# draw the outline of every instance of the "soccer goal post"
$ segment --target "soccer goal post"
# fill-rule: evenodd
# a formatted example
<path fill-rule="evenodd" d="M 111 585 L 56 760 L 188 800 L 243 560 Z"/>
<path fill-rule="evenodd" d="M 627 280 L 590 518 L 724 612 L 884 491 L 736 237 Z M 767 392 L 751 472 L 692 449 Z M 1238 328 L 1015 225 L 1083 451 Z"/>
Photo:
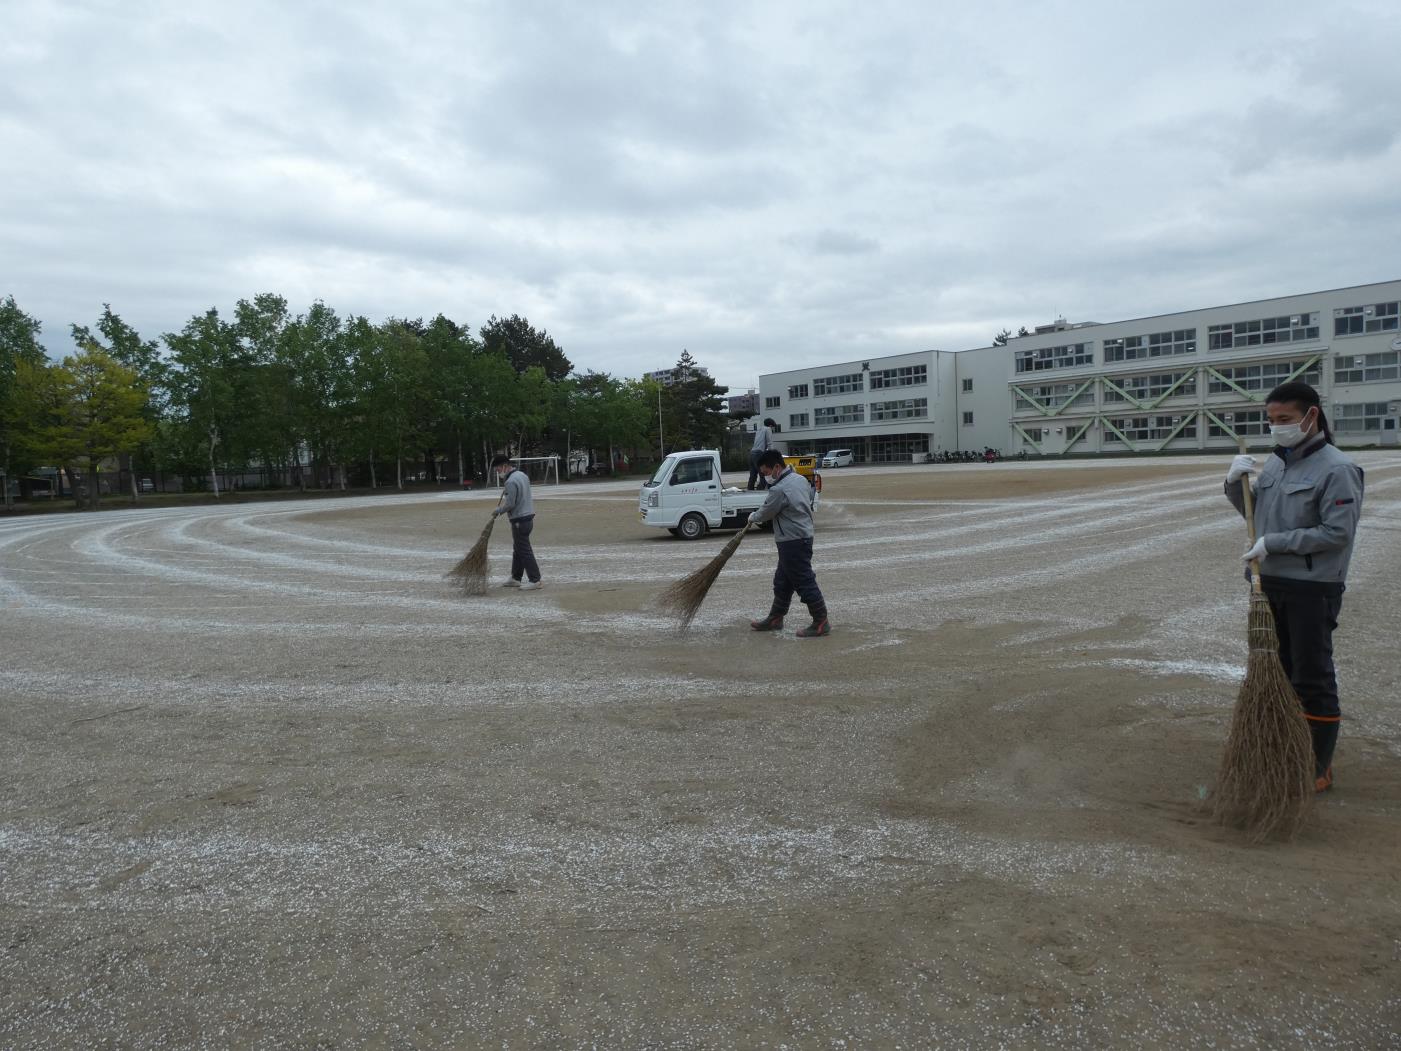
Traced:
<path fill-rule="evenodd" d="M 560 457 L 555 455 L 531 457 L 511 457 L 511 463 L 521 470 L 525 472 L 532 482 L 539 482 L 559 485 L 559 463 Z M 502 483 L 498 480 L 498 486 Z"/>

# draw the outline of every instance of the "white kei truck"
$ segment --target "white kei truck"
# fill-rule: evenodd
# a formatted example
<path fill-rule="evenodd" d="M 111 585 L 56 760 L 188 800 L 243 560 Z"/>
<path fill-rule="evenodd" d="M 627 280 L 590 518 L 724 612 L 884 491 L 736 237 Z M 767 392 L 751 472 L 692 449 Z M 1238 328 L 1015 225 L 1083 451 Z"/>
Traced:
<path fill-rule="evenodd" d="M 700 539 L 709 529 L 738 529 L 745 525 L 749 514 L 763 505 L 767 494 L 763 490 L 750 491 L 734 487 L 724 487 L 721 477 L 721 460 L 718 450 L 690 450 L 667 454 L 650 479 L 642 485 L 639 496 L 639 510 L 642 522 L 649 526 L 666 529 L 674 536 L 688 540 Z M 820 475 L 815 479 L 809 462 L 803 472 L 820 494 Z M 797 457 L 785 457 L 786 462 L 800 470 Z"/>

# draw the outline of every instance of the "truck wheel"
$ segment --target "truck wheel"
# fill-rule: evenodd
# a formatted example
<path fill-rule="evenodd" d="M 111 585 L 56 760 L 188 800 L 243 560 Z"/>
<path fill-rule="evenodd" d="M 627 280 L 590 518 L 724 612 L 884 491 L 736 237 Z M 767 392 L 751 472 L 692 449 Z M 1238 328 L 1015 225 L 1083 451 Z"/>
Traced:
<path fill-rule="evenodd" d="M 684 540 L 696 540 L 705 535 L 708 527 L 705 519 L 701 514 L 693 512 L 684 516 L 680 521 L 677 528 L 678 535 Z"/>

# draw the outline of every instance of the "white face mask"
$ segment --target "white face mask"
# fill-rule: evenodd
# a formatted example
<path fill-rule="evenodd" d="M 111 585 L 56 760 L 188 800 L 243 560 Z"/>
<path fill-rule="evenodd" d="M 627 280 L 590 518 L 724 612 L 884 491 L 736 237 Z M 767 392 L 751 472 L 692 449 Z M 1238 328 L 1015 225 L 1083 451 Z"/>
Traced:
<path fill-rule="evenodd" d="M 781 472 L 776 472 L 766 477 L 769 485 L 776 484 L 781 475 Z"/>
<path fill-rule="evenodd" d="M 1294 448 L 1312 434 L 1305 430 L 1302 423 L 1294 424 L 1271 425 L 1271 436 L 1278 445 L 1285 448 Z"/>

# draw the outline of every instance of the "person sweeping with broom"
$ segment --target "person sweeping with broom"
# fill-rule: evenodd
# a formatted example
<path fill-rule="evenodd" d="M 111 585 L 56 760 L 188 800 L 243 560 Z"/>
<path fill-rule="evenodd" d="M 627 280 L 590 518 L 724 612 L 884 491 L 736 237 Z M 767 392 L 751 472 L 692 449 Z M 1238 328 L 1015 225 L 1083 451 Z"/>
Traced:
<path fill-rule="evenodd" d="M 751 527 L 767 521 L 773 521 L 779 562 L 773 580 L 774 597 L 769 615 L 749 624 L 756 631 L 780 631 L 795 591 L 809 610 L 813 622 L 795 632 L 798 637 L 822 637 L 831 633 L 825 601 L 811 567 L 814 530 L 813 521 L 813 489 L 805 478 L 788 467 L 778 451 L 770 449 L 759 458 L 758 467 L 769 487 L 765 503 L 748 518 Z"/>
<path fill-rule="evenodd" d="M 535 516 L 530 482 L 525 473 L 514 467 L 506 455 L 498 454 L 492 459 L 492 468 L 503 481 L 503 492 L 497 507 L 493 511 L 493 517 L 506 514 L 511 526 L 513 546 L 511 576 L 500 586 L 525 590 L 539 589 L 542 585 L 541 575 L 530 541 Z"/>
<path fill-rule="evenodd" d="M 1317 391 L 1301 381 L 1276 386 L 1266 397 L 1266 414 L 1276 446 L 1263 468 L 1248 454 L 1235 457 L 1226 477 L 1225 495 L 1243 516 L 1246 512 L 1245 487 L 1252 472 L 1260 474 L 1252 490 L 1256 543 L 1242 556 L 1245 563 L 1260 560 L 1260 584 L 1273 613 L 1281 665 L 1299 698 L 1312 735 L 1315 773 L 1314 792 L 1326 792 L 1333 784 L 1332 762 L 1341 717 L 1333 659 L 1332 634 L 1337 624 L 1363 498 L 1364 472 L 1332 444 L 1332 438 Z"/>

